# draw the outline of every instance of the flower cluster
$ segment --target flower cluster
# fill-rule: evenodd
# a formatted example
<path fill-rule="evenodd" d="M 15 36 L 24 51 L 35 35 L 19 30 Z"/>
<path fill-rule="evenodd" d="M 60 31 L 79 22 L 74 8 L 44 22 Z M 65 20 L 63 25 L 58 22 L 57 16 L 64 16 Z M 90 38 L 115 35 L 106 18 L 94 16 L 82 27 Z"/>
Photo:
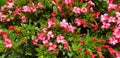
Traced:
<path fill-rule="evenodd" d="M 0 14 L 0 38 L 2 38 L 0 41 L 0 55 L 1 53 L 3 57 L 11 58 L 12 56 L 17 57 L 30 58 L 28 57 L 37 58 L 50 58 L 54 57 L 55 58 L 84 58 L 82 57 L 89 58 L 97 58 L 95 57 L 104 58 L 119 58 L 120 56 L 119 46 L 120 42 L 120 1 L 114 0 L 101 1 L 101 0 L 96 2 L 96 0 L 47 0 L 49 1 L 43 0 L 18 0 L 20 1 L 14 0 L 6 0 L 6 4 L 2 6 L 1 5 Z M 106 4 L 104 5 L 98 5 L 100 4 Z M 101 9 L 96 9 L 99 8 Z"/>

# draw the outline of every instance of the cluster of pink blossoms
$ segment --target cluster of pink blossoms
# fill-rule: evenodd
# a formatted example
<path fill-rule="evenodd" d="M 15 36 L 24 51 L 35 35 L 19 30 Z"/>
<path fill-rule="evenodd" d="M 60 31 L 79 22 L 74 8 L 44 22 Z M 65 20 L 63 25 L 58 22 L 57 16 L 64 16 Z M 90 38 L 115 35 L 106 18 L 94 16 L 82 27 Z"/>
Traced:
<path fill-rule="evenodd" d="M 112 16 L 110 16 L 110 15 L 106 13 L 102 15 L 101 15 L 100 19 L 103 25 L 100 27 L 103 29 L 109 29 L 110 28 L 113 32 L 113 36 L 109 38 L 109 44 L 113 45 L 117 45 L 115 44 L 120 43 L 120 22 L 119 17 L 120 19 L 120 12 L 116 11 L 114 15 Z M 118 7 L 115 3 L 114 5 L 113 2 L 115 0 L 109 0 L 107 1 L 108 5 L 108 9 L 110 13 L 112 10 L 117 10 L 115 9 L 120 7 L 119 5 Z M 112 26 L 113 26 L 113 27 L 112 28 Z"/>
<path fill-rule="evenodd" d="M 73 11 L 75 14 L 86 13 L 87 11 L 88 10 L 84 7 L 80 9 L 80 8 L 75 6 L 73 9 Z"/>
<path fill-rule="evenodd" d="M 55 35 L 53 34 L 53 31 L 48 31 L 50 28 L 53 28 L 54 24 L 55 24 L 55 18 L 50 18 L 50 19 L 49 18 L 47 23 L 48 23 L 48 26 L 46 28 L 41 29 L 41 31 L 42 33 L 40 34 L 40 33 L 37 33 L 38 39 L 33 39 L 32 43 L 37 46 L 38 46 L 38 43 L 39 41 L 42 42 L 45 47 L 47 46 L 48 49 L 48 51 L 54 50 L 55 51 L 58 45 L 58 44 L 63 44 L 65 50 L 68 50 L 69 48 L 68 48 L 68 43 L 67 40 L 66 41 L 64 36 L 58 35 L 55 37 Z M 66 19 L 63 19 L 62 22 L 60 22 L 60 27 L 63 28 L 66 32 L 72 32 L 73 33 L 76 28 L 76 27 L 74 27 L 68 23 L 66 22 Z M 53 42 L 51 42 L 52 39 L 55 39 L 56 40 L 56 43 L 55 44 Z M 56 39 L 55 38 L 56 38 Z M 57 44 L 56 44 L 57 43 Z M 47 45 L 48 44 L 48 45 Z"/>
<path fill-rule="evenodd" d="M 38 46 L 38 41 L 42 42 L 45 47 L 46 47 L 47 43 L 48 44 L 47 48 L 48 46 L 48 51 L 55 50 L 56 50 L 57 46 L 58 43 L 59 45 L 60 43 L 64 45 L 64 49 L 68 50 L 68 47 L 67 42 L 64 38 L 64 36 L 58 35 L 56 38 L 56 39 L 55 38 L 55 37 L 52 31 L 49 31 L 46 33 L 47 32 L 43 33 L 39 34 L 41 33 L 37 33 L 38 39 L 33 39 L 32 43 L 37 46 Z M 54 42 L 51 42 L 52 39 L 55 39 L 57 41 L 56 42 L 57 44 L 52 43 Z"/>
<path fill-rule="evenodd" d="M 14 19 L 16 16 L 17 15 L 19 15 L 21 20 L 23 23 L 26 22 L 26 16 L 22 15 L 22 13 L 24 13 L 28 12 L 29 13 L 38 11 L 37 10 L 38 7 L 40 9 L 43 8 L 43 5 L 40 3 L 37 4 L 37 6 L 32 5 L 34 6 L 24 6 L 20 8 L 18 8 L 14 10 L 13 8 L 16 6 L 18 6 L 14 4 L 13 0 L 7 0 L 7 4 L 1 7 L 0 16 L 0 22 L 7 22 Z M 15 15 L 11 17 L 10 18 L 8 14 L 7 16 L 5 12 L 6 12 L 5 10 L 9 10 L 7 11 L 10 15 Z"/>
<path fill-rule="evenodd" d="M 63 19 L 61 23 L 60 21 L 60 26 L 62 29 L 63 27 L 66 32 L 70 32 L 74 33 L 74 30 L 77 28 L 73 26 L 66 22 L 66 19 Z"/>
<path fill-rule="evenodd" d="M 12 43 L 7 34 L 5 34 L 7 33 L 2 30 L 0 30 L 0 35 L 2 35 L 4 39 L 4 43 L 2 43 L 6 45 L 4 46 L 7 48 L 12 48 Z"/>

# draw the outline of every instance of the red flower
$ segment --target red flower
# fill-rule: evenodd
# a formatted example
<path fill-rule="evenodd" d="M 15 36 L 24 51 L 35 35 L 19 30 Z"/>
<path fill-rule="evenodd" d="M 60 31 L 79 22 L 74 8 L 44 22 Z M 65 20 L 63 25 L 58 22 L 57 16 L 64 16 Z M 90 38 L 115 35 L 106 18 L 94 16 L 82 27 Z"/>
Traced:
<path fill-rule="evenodd" d="M 57 51 L 52 52 L 56 55 L 58 55 L 60 53 Z"/>
<path fill-rule="evenodd" d="M 106 43 L 106 40 L 102 39 L 104 40 L 100 40 L 101 43 Z"/>
<path fill-rule="evenodd" d="M 93 58 L 94 58 L 98 55 L 96 54 L 90 53 L 90 57 Z"/>
<path fill-rule="evenodd" d="M 22 33 L 22 30 L 17 30 L 17 33 Z"/>
<path fill-rule="evenodd" d="M 95 46 L 93 47 L 99 52 L 101 52 L 103 50 L 99 47 Z"/>
<path fill-rule="evenodd" d="M 3 30 L 0 30 L 0 35 L 4 34 L 3 33 Z"/>
<path fill-rule="evenodd" d="M 80 43 L 81 46 L 84 42 L 84 40 L 81 40 Z"/>
<path fill-rule="evenodd" d="M 95 16 L 97 19 L 100 14 L 100 12 L 96 12 L 96 13 L 92 15 Z"/>
<path fill-rule="evenodd" d="M 60 11 L 62 11 L 62 5 L 60 3 L 57 7 L 59 10 Z"/>
<path fill-rule="evenodd" d="M 108 48 L 109 53 L 112 55 L 113 55 L 117 52 L 112 48 Z"/>
<path fill-rule="evenodd" d="M 14 1 L 12 0 L 6 0 L 6 2 L 10 3 Z"/>
<path fill-rule="evenodd" d="M 64 45 L 64 49 L 67 50 L 69 49 L 68 44 L 65 43 Z"/>
<path fill-rule="evenodd" d="M 14 26 L 9 26 L 7 27 L 11 30 L 15 30 Z"/>
<path fill-rule="evenodd" d="M 88 54 L 89 53 L 87 49 L 84 53 L 84 55 Z"/>
<path fill-rule="evenodd" d="M 56 12 L 52 12 L 51 15 L 51 16 L 55 17 L 53 16 L 56 16 L 57 13 Z"/>
<path fill-rule="evenodd" d="M 34 45 L 38 46 L 38 39 L 33 39 L 32 42 Z"/>
<path fill-rule="evenodd" d="M 107 45 L 102 45 L 102 48 L 109 48 L 109 46 Z"/>
<path fill-rule="evenodd" d="M 92 38 L 93 41 L 97 41 L 97 38 Z"/>
<path fill-rule="evenodd" d="M 94 31 L 98 29 L 98 25 L 91 24 L 91 26 L 92 26 Z"/>

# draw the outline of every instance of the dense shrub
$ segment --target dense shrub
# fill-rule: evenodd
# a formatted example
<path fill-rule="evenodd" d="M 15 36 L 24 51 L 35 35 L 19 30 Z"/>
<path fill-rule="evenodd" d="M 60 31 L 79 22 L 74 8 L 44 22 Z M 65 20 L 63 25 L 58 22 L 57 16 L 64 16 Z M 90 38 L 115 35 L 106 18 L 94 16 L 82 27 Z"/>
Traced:
<path fill-rule="evenodd" d="M 4 2 L 1 7 L 0 12 L 0 57 L 3 58 L 119 58 L 120 56 L 120 51 L 119 53 L 120 47 L 119 48 L 120 41 L 120 1 L 118 0 L 91 0 L 6 0 L 6 5 L 4 0 L 0 0 Z"/>

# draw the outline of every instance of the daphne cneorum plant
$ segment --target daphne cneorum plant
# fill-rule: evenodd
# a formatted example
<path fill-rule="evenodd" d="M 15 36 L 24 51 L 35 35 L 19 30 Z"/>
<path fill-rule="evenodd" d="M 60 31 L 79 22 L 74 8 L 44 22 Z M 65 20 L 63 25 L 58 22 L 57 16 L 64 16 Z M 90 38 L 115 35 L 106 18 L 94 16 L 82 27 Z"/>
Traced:
<path fill-rule="evenodd" d="M 2 5 L 0 11 L 0 57 L 3 58 L 119 58 L 120 56 L 119 47 L 120 39 L 120 24 L 119 20 L 120 14 L 120 1 L 114 0 L 100 0 L 96 1 L 92 0 L 18 0 L 6 0 L 6 4 Z"/>

